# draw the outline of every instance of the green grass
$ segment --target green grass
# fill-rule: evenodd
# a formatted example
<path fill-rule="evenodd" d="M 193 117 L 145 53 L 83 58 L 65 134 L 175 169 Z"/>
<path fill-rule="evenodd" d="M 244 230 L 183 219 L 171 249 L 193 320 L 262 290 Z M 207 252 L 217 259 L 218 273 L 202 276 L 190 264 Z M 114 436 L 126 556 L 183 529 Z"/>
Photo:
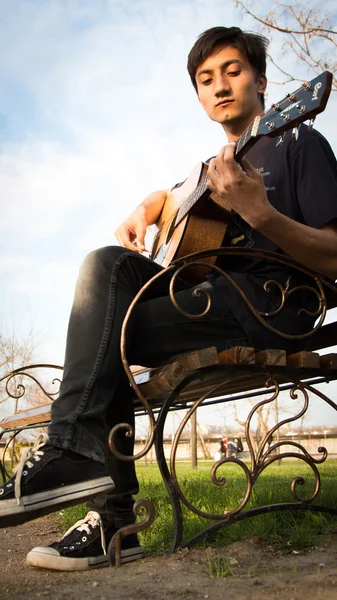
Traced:
<path fill-rule="evenodd" d="M 207 557 L 207 566 L 209 577 L 212 579 L 219 577 L 226 577 L 233 576 L 234 573 L 230 565 L 228 560 L 224 557 L 220 556 L 217 556 L 213 558 Z"/>
<path fill-rule="evenodd" d="M 306 511 L 279 511 L 247 519 L 220 530 L 210 538 L 206 538 L 202 545 L 224 546 L 232 542 L 252 536 L 257 536 L 269 544 L 285 551 L 297 550 L 313 545 L 319 534 L 328 532 L 337 525 L 337 516 Z M 245 477 L 241 469 L 235 465 L 231 465 L 217 474 L 226 477 L 226 484 L 220 487 L 213 484 L 210 478 L 211 461 L 200 462 L 198 469 L 191 471 L 189 463 L 177 463 L 177 476 L 184 493 L 193 505 L 206 512 L 220 514 L 226 509 L 233 509 L 238 506 L 246 488 Z M 163 552 L 169 549 L 172 536 L 172 512 L 165 486 L 162 481 L 157 465 L 137 464 L 137 470 L 140 486 L 140 491 L 136 499 L 151 499 L 156 507 L 157 517 L 151 527 L 140 535 L 142 544 L 147 553 Z M 314 487 L 314 480 L 312 471 L 302 460 L 286 464 L 284 460 L 282 465 L 272 465 L 258 478 L 246 509 L 269 504 L 293 501 L 290 491 L 290 484 L 293 478 L 300 475 L 305 479 L 305 483 L 296 489 L 303 498 L 312 494 Z M 324 464 L 318 466 L 322 481 L 321 490 L 314 503 L 337 508 L 336 479 L 337 460 L 329 460 Z M 184 539 L 188 539 L 199 532 L 203 527 L 211 525 L 214 521 L 200 517 L 191 512 L 184 505 Z M 86 505 L 63 510 L 62 521 L 65 529 L 86 514 Z M 213 565 L 212 569 L 226 570 L 224 565 Z"/>

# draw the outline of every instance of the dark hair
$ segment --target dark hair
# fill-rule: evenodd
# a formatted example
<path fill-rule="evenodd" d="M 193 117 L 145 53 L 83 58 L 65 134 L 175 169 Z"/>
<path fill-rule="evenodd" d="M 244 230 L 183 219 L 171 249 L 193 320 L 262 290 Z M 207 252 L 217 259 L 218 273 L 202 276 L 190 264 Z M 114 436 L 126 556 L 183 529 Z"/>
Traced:
<path fill-rule="evenodd" d="M 243 31 L 237 27 L 225 27 L 219 26 L 208 29 L 200 35 L 189 53 L 188 58 L 187 67 L 193 86 L 197 92 L 196 73 L 200 65 L 210 56 L 222 47 L 231 46 L 237 48 L 247 59 L 253 68 L 257 76 L 266 73 L 266 50 L 269 42 L 264 36 L 257 34 Z M 264 95 L 261 94 L 262 103 L 264 108 Z"/>

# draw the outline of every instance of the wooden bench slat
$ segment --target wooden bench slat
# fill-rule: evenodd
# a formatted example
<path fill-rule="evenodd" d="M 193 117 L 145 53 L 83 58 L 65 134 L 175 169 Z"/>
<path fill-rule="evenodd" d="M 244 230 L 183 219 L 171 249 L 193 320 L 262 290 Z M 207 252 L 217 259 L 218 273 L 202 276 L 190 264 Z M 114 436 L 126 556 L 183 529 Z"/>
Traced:
<path fill-rule="evenodd" d="M 153 398 L 161 396 L 175 389 L 180 382 L 184 379 L 187 373 L 186 367 L 179 362 L 175 361 L 160 369 L 156 376 L 138 385 L 145 398 Z"/>
<path fill-rule="evenodd" d="M 220 364 L 228 364 L 232 365 L 243 364 L 245 365 L 250 364 L 255 364 L 255 349 L 250 347 L 236 346 L 223 351 L 219 352 L 219 360 Z"/>
<path fill-rule="evenodd" d="M 261 366 L 287 366 L 287 360 L 286 351 L 278 349 L 266 349 L 255 353 L 255 364 Z"/>
<path fill-rule="evenodd" d="M 214 365 L 219 364 L 219 359 L 216 347 L 211 347 L 177 356 L 167 365 L 164 367 L 153 369 L 146 369 L 134 373 L 135 381 L 146 399 L 155 398 L 171 391 L 184 379 L 188 372 Z"/>
<path fill-rule="evenodd" d="M 320 367 L 324 369 L 331 370 L 336 370 L 337 368 L 337 354 L 335 353 L 331 353 L 329 354 L 320 356 Z"/>
<path fill-rule="evenodd" d="M 318 353 L 311 352 L 307 351 L 302 351 L 287 356 L 287 366 L 292 369 L 311 368 L 318 369 L 320 366 L 320 357 Z"/>
<path fill-rule="evenodd" d="M 216 347 L 212 347 L 203 349 L 176 356 L 174 359 L 184 365 L 188 372 L 198 369 L 219 364 L 219 356 Z"/>
<path fill-rule="evenodd" d="M 11 429 L 15 427 L 19 428 L 28 425 L 34 424 L 38 424 L 44 422 L 48 422 L 50 419 L 50 410 L 51 404 L 47 404 L 40 407 L 17 412 L 15 414 L 5 418 L 0 421 L 0 428 L 4 430 Z"/>

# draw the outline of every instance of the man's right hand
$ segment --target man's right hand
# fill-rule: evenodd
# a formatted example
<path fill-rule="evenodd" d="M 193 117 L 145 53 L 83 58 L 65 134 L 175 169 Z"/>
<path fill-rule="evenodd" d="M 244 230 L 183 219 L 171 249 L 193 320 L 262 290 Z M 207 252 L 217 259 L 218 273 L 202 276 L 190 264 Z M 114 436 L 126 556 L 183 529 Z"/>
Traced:
<path fill-rule="evenodd" d="M 162 209 L 167 197 L 167 190 L 160 190 L 150 194 L 145 199 L 116 230 L 115 235 L 120 245 L 124 247 L 140 253 L 147 251 L 144 245 L 144 241 L 147 227 L 157 222 Z"/>
<path fill-rule="evenodd" d="M 144 244 L 145 236 L 148 224 L 146 218 L 146 208 L 140 204 L 123 223 L 116 229 L 115 235 L 120 245 L 126 248 L 131 249 L 139 253 L 146 251 Z"/>

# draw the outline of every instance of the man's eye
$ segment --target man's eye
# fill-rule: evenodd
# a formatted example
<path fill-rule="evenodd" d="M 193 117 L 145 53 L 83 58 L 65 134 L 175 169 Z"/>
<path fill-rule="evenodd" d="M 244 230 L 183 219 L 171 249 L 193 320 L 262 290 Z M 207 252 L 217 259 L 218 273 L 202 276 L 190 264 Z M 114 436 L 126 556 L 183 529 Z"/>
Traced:
<path fill-rule="evenodd" d="M 239 70 L 234 70 L 236 71 L 231 71 L 227 73 L 227 75 L 232 76 L 237 76 L 242 72 Z"/>
<path fill-rule="evenodd" d="M 212 81 L 213 80 L 209 78 L 207 79 L 202 81 L 202 85 L 210 85 L 210 84 Z"/>

